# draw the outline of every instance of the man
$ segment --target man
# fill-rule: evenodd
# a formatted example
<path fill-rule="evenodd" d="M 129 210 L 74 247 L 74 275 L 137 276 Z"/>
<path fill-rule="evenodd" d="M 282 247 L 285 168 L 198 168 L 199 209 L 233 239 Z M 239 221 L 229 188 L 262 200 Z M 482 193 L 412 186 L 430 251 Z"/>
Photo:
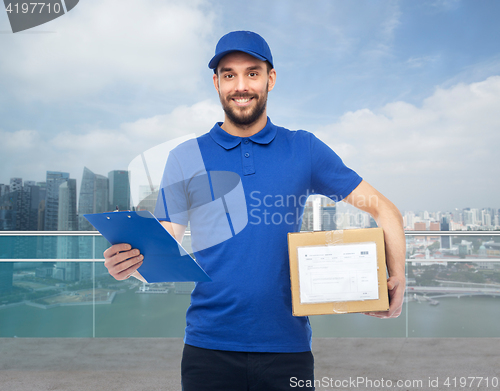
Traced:
<path fill-rule="evenodd" d="M 182 390 L 280 390 L 293 389 L 290 379 L 313 380 L 313 359 L 311 351 L 311 332 L 308 317 L 292 317 L 287 244 L 287 233 L 300 230 L 303 207 L 297 200 L 310 194 L 321 194 L 347 202 L 371 214 L 384 231 L 389 279 L 390 308 L 388 312 L 367 314 L 382 318 L 397 317 L 401 312 L 405 283 L 405 241 L 401 215 L 394 205 L 343 163 L 333 151 L 309 132 L 288 130 L 274 125 L 267 116 L 267 97 L 277 81 L 270 48 L 263 38 L 253 32 L 235 31 L 221 38 L 209 66 L 214 70 L 213 81 L 225 113 L 224 122 L 215 124 L 211 131 L 196 140 L 206 173 L 226 171 L 239 174 L 246 201 L 248 222 L 239 233 L 231 226 L 232 234 L 229 239 L 210 247 L 202 246 L 196 253 L 197 261 L 212 278 L 212 282 L 201 282 L 196 285 L 186 317 L 187 323 L 182 364 Z M 105 251 L 105 264 L 111 275 L 120 280 L 135 274 L 144 257 L 126 244 L 113 246 Z M 170 154 L 166 168 L 183 188 L 174 194 L 186 193 L 185 205 L 179 209 L 185 211 L 195 207 L 199 191 L 191 187 L 189 180 L 180 181 L 176 175 L 186 169 L 177 161 L 183 156 L 181 147 Z M 180 242 L 187 224 L 186 213 L 178 213 L 182 217 L 175 219 L 170 205 L 178 201 L 164 199 L 165 208 L 157 207 L 155 214 L 169 232 Z M 211 233 L 209 225 L 194 227 L 191 221 L 191 229 Z M 224 203 L 230 222 L 232 210 Z"/>

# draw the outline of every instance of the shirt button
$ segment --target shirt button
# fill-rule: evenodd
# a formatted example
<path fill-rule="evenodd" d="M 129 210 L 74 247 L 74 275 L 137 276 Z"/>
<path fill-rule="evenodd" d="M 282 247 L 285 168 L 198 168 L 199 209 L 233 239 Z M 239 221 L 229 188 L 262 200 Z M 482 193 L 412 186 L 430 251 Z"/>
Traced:
<path fill-rule="evenodd" d="M 245 153 L 244 157 L 245 156 L 247 158 L 251 155 L 249 153 Z"/>
<path fill-rule="evenodd" d="M 248 139 L 244 139 L 243 143 L 244 141 L 244 144 L 248 144 L 249 142 L 249 140 Z"/>

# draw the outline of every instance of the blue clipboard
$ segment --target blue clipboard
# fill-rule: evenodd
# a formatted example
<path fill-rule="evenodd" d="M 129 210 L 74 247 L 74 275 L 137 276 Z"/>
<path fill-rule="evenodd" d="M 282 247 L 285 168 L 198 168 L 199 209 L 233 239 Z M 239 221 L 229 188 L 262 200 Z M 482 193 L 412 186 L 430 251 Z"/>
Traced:
<path fill-rule="evenodd" d="M 173 237 L 149 211 L 140 211 L 136 212 L 115 212 L 92 214 L 84 214 L 84 216 L 111 244 L 128 243 L 134 248 L 139 250 L 144 256 L 144 260 L 138 271 L 148 283 L 184 281 L 211 281 L 211 279 L 199 265 L 190 255 Z"/>

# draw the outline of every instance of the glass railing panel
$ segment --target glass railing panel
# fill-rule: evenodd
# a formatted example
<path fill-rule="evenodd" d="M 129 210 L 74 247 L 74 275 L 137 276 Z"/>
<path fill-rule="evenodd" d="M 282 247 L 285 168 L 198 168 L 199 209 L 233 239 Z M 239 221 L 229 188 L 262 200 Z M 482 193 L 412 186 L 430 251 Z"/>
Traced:
<path fill-rule="evenodd" d="M 105 239 L 97 235 L 59 236 L 3 236 L 0 232 L 0 337 L 183 337 L 186 313 L 194 283 L 143 284 L 132 278 L 126 281 L 117 281 L 110 277 L 102 261 L 93 261 L 103 258 L 102 253 L 109 245 Z M 469 236 L 459 235 L 441 235 L 437 234 L 413 235 L 407 233 L 407 292 L 403 312 L 399 318 L 388 320 L 374 318 L 359 314 L 310 316 L 314 337 L 500 337 L 500 251 L 500 236 L 490 233 Z M 182 244 L 190 251 L 189 235 Z"/>
<path fill-rule="evenodd" d="M 104 250 L 109 247 L 109 243 L 102 236 L 94 235 L 58 235 L 54 234 L 45 236 L 41 235 L 33 236 L 2 236 L 0 231 L 0 259 L 20 259 L 24 260 L 37 259 L 49 260 L 56 259 L 102 259 Z"/>
<path fill-rule="evenodd" d="M 407 236 L 407 261 L 408 337 L 500 337 L 500 255 L 500 237 L 487 235 L 472 236 L 456 235 L 435 237 L 430 236 Z"/>
<path fill-rule="evenodd" d="M 35 337 L 95 337 L 94 324 L 94 313 L 96 294 L 101 298 L 100 292 L 94 290 L 95 265 L 93 260 L 96 256 L 102 258 L 102 250 L 110 245 L 100 236 L 75 233 L 66 235 L 62 233 L 46 233 L 38 232 L 32 235 L 19 232 L 19 235 L 0 236 L 0 259 L 4 260 L 0 265 L 0 336 Z"/>
<path fill-rule="evenodd" d="M 93 281 L 93 262 L 34 262 L 0 262 L 0 337 L 93 337 L 93 304 L 94 300 Z"/>
<path fill-rule="evenodd" d="M 7 260 L 0 263 L 0 337 L 183 337 L 185 325 L 185 315 L 195 283 L 143 284 L 133 278 L 126 281 L 117 281 L 110 276 L 103 262 L 84 262 L 83 260 L 103 259 L 103 251 L 110 245 L 103 237 L 95 235 L 58 236 L 54 234 L 45 236 L 0 236 L 0 259 Z M 186 235 L 182 245 L 191 252 L 190 236 Z M 8 262 L 19 259 L 23 262 Z"/>
<path fill-rule="evenodd" d="M 190 303 L 190 294 L 195 284 L 191 282 L 178 282 L 154 284 L 145 284 L 134 278 L 122 281 L 117 281 L 109 275 L 102 262 L 96 262 L 96 292 L 105 291 L 110 295 L 111 305 L 99 305 L 96 300 L 95 317 L 95 337 L 183 337 L 186 324 L 185 319 L 186 311 Z M 190 236 L 186 235 L 182 243 L 186 250 L 191 251 Z"/>
<path fill-rule="evenodd" d="M 190 295 L 191 289 L 178 291 L 175 286 L 180 283 L 145 284 L 134 279 L 118 282 L 104 278 L 110 284 L 102 286 L 114 296 L 110 306 L 96 305 L 96 337 L 183 337 L 185 327 L 185 314 L 190 302 Z M 101 286 L 98 277 L 96 286 Z"/>
<path fill-rule="evenodd" d="M 355 337 L 359 338 L 386 337 L 406 337 L 406 306 L 403 306 L 403 310 L 400 316 L 394 319 L 381 319 L 362 314 L 350 314 L 328 315 L 312 316 L 309 318 L 313 331 L 313 337 Z"/>

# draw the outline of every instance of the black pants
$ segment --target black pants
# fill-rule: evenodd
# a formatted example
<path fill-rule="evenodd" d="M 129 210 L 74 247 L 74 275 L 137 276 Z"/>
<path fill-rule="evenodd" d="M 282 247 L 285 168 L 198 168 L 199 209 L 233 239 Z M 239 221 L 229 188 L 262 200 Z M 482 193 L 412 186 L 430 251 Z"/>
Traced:
<path fill-rule="evenodd" d="M 312 352 L 290 353 L 256 353 L 238 352 L 204 349 L 185 344 L 181 363 L 182 385 L 182 391 L 268 391 L 291 390 L 314 390 L 314 360 Z"/>

